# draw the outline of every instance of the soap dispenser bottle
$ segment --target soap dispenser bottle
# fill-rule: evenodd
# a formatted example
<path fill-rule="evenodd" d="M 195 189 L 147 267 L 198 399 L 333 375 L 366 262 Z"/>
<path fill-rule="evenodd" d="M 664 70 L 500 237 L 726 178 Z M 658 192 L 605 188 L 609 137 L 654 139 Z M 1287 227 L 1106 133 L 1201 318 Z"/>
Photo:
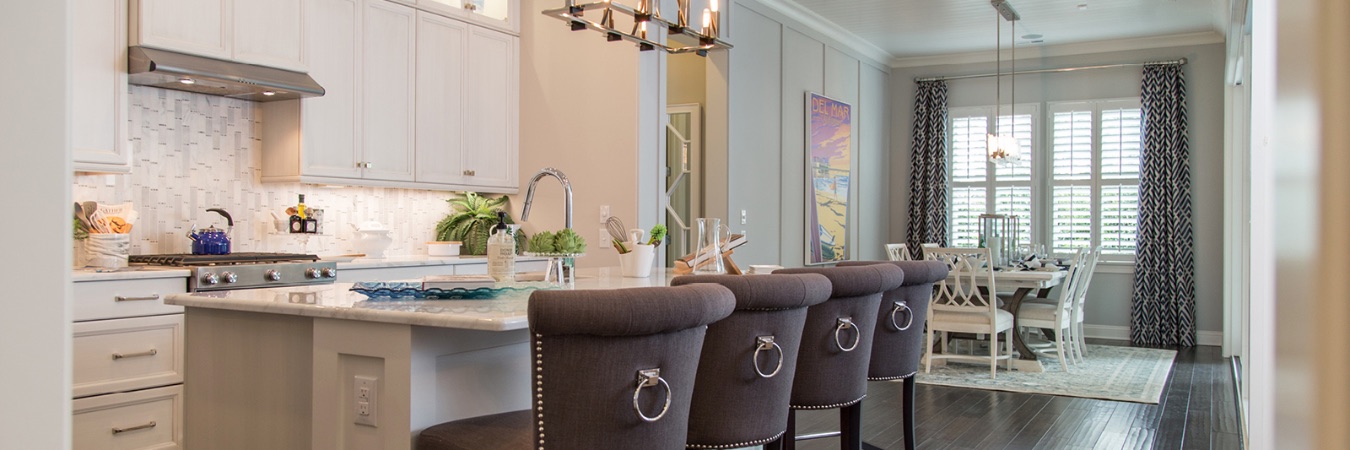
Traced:
<path fill-rule="evenodd" d="M 487 245 L 488 273 L 496 282 L 513 282 L 515 274 L 515 238 L 505 223 L 505 212 L 497 212 L 499 222 L 490 236 Z"/>

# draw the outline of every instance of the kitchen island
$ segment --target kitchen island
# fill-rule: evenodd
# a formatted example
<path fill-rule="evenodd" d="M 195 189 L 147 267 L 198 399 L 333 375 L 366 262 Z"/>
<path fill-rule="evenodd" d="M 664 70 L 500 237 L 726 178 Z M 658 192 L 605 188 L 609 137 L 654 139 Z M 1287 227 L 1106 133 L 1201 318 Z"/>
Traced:
<path fill-rule="evenodd" d="M 438 300 L 426 301 L 374 300 L 350 290 L 350 283 L 331 285 L 180 294 L 170 295 L 164 303 L 186 307 L 185 449 L 410 449 L 421 429 L 449 420 L 528 408 L 530 360 L 526 294 L 490 300 Z M 617 268 L 581 270 L 572 289 L 606 289 L 667 285 L 672 274 L 658 271 L 648 278 L 622 278 Z M 368 395 L 369 414 L 359 414 L 363 395 Z M 372 394 L 361 394 L 360 383 L 373 385 Z"/>

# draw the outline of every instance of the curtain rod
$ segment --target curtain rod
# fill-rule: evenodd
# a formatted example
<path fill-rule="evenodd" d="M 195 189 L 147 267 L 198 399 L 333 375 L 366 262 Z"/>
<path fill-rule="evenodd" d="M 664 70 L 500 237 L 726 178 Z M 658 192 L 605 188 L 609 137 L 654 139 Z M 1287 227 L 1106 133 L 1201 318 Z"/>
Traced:
<path fill-rule="evenodd" d="M 1072 71 L 1139 66 L 1154 64 L 1168 64 L 1183 65 L 1187 63 L 1185 57 L 1177 60 L 1159 61 L 1136 63 L 1126 63 L 1102 65 L 1059 68 L 1017 71 L 1005 73 L 1011 75 L 1068 72 Z M 965 79 L 992 77 L 1001 76 L 1006 74 L 993 73 L 952 76 L 920 77 L 915 78 L 916 82 Z"/>

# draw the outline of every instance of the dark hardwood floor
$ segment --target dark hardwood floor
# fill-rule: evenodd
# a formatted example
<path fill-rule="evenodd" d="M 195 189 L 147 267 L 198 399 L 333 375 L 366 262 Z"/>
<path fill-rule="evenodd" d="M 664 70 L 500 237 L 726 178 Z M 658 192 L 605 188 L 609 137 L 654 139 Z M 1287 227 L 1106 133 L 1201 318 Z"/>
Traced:
<path fill-rule="evenodd" d="M 1241 449 L 1231 366 L 1217 347 L 1203 346 L 1180 350 L 1158 405 L 1091 399 L 958 388 L 918 384 L 916 398 L 916 436 L 919 449 Z M 901 384 L 897 382 L 871 382 L 863 410 L 863 439 L 875 449 L 903 449 L 903 433 L 900 423 Z M 838 410 L 798 411 L 798 434 L 838 430 Z M 800 450 L 838 449 L 837 437 L 797 442 Z M 1109 341 L 1092 341 L 1096 343 L 1121 344 Z"/>

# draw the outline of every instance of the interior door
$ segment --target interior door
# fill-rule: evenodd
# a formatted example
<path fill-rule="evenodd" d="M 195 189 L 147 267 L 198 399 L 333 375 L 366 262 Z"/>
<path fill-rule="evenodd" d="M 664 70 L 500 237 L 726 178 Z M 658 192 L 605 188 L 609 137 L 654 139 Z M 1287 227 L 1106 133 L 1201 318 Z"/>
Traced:
<path fill-rule="evenodd" d="M 668 105 L 668 115 L 666 147 L 666 206 L 665 223 L 668 233 L 665 263 L 667 267 L 673 266 L 674 260 L 692 252 L 694 246 L 692 225 L 694 218 L 702 216 L 702 179 L 701 174 L 702 152 L 701 107 L 696 104 Z"/>

